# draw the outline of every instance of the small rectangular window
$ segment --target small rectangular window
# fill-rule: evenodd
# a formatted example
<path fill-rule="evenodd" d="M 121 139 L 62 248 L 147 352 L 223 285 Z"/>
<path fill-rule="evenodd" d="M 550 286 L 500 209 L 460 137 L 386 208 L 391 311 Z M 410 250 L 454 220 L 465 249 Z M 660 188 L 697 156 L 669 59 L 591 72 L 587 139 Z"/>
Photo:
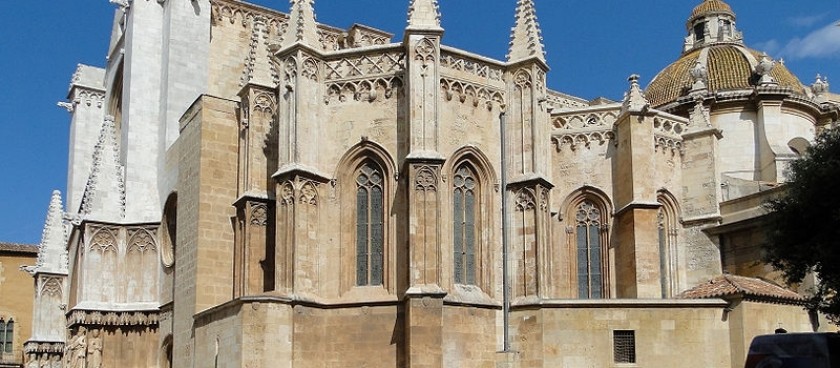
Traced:
<path fill-rule="evenodd" d="M 615 330 L 613 333 L 614 359 L 614 363 L 636 363 L 635 340 L 635 330 Z"/>

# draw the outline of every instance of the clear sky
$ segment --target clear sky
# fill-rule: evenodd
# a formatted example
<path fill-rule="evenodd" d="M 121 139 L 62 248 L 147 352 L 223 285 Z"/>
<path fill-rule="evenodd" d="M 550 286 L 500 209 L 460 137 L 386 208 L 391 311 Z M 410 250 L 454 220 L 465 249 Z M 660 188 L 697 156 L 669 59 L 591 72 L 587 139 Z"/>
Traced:
<path fill-rule="evenodd" d="M 0 12 L 5 18 L 0 24 L 0 140 L 0 241 L 38 243 L 52 189 L 65 189 L 69 114 L 55 103 L 65 100 L 69 82 L 77 63 L 104 66 L 115 6 L 104 0 L 12 1 L 0 1 Z M 535 0 L 551 69 L 548 82 L 550 88 L 589 99 L 601 96 L 619 100 L 627 87 L 626 78 L 633 73 L 640 74 L 644 85 L 662 69 L 678 57 L 686 34 L 685 23 L 692 9 L 700 0 L 639 0 L 633 1 Z M 840 91 L 840 19 L 840 0 L 728 0 L 737 15 L 737 24 L 748 46 L 768 52 L 773 58 L 784 58 L 787 66 L 806 84 L 811 85 L 817 72 L 826 75 L 836 86 L 831 91 Z M 516 0 L 440 0 L 445 44 L 499 59 L 505 58 Z M 344 28 L 361 23 L 395 33 L 395 40 L 401 39 L 409 0 L 316 0 L 317 21 Z M 288 0 L 257 0 L 258 4 L 283 11 L 288 11 Z"/>

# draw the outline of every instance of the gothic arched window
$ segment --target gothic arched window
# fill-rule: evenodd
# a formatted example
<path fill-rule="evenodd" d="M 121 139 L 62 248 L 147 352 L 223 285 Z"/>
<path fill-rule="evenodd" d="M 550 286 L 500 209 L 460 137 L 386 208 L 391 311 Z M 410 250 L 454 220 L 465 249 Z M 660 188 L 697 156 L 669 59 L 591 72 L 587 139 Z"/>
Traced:
<path fill-rule="evenodd" d="M 678 241 L 678 210 L 677 203 L 673 197 L 665 191 L 658 192 L 657 200 L 661 205 L 658 211 L 657 222 L 657 234 L 660 259 L 660 279 L 662 298 L 668 298 L 679 292 L 678 255 L 677 245 Z"/>
<path fill-rule="evenodd" d="M 478 184 L 475 173 L 466 165 L 462 165 L 456 170 L 453 182 L 454 187 L 453 196 L 453 218 L 454 240 L 453 244 L 454 260 L 454 280 L 456 284 L 476 285 L 476 248 L 477 230 L 476 221 L 478 208 L 477 201 L 477 195 L 479 191 Z"/>
<path fill-rule="evenodd" d="M 575 238 L 577 261 L 577 273 L 579 297 L 583 299 L 596 299 L 604 297 L 604 286 L 603 257 L 601 240 L 602 222 L 602 214 L 601 209 L 589 201 L 584 201 L 577 208 L 575 219 L 576 223 Z"/>
<path fill-rule="evenodd" d="M 384 251 L 384 176 L 380 167 L 371 161 L 367 161 L 359 168 L 356 177 L 356 285 L 361 286 L 383 284 Z"/>

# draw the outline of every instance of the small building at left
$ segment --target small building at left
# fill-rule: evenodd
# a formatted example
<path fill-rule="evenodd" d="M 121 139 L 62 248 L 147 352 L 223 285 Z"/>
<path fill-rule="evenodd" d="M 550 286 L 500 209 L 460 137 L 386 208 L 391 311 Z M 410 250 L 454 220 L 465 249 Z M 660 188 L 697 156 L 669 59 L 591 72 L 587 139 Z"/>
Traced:
<path fill-rule="evenodd" d="M 29 339 L 32 329 L 32 318 L 34 295 L 31 275 L 21 270 L 21 267 L 34 264 L 38 256 L 38 249 L 37 245 L 0 242 L 0 368 L 22 367 L 24 362 L 23 343 Z"/>

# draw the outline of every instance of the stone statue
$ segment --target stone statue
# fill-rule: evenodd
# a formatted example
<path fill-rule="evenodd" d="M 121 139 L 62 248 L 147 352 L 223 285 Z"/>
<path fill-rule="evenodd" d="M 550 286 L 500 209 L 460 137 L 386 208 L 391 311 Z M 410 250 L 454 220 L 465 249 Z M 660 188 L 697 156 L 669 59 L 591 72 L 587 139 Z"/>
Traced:
<path fill-rule="evenodd" d="M 707 88 L 708 78 L 708 72 L 706 66 L 702 62 L 698 60 L 689 72 L 693 82 L 692 90 L 699 90 Z"/>
<path fill-rule="evenodd" d="M 71 341 L 67 346 L 65 350 L 65 366 L 68 368 L 85 368 L 87 349 L 86 328 L 81 326 Z"/>
<path fill-rule="evenodd" d="M 87 368 L 101 368 L 102 362 L 102 339 L 100 335 L 100 330 L 96 329 L 91 332 L 92 336 L 90 341 L 88 345 L 87 356 Z"/>
<path fill-rule="evenodd" d="M 759 85 L 772 85 L 777 83 L 770 73 L 775 68 L 776 62 L 768 57 L 767 54 L 763 54 L 761 59 L 755 67 L 756 73 L 760 76 Z"/>

